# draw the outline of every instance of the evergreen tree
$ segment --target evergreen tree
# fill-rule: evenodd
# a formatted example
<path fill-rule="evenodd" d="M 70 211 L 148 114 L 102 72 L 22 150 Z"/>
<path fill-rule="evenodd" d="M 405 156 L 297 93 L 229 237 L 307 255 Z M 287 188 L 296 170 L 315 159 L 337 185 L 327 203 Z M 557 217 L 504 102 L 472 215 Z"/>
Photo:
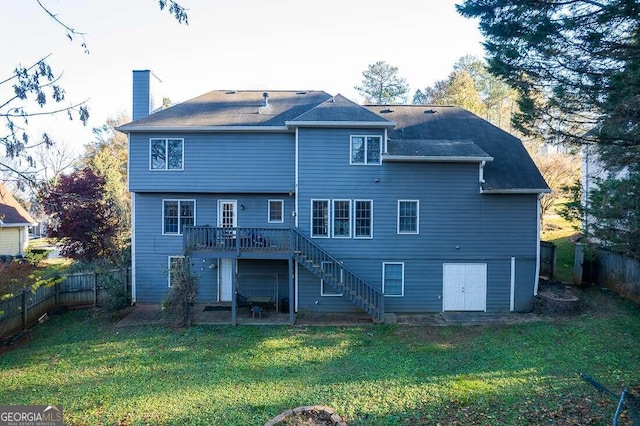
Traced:
<path fill-rule="evenodd" d="M 383 61 L 379 61 L 368 66 L 367 70 L 363 71 L 363 76 L 362 85 L 353 87 L 364 97 L 366 103 L 373 103 L 382 105 L 405 102 L 409 87 L 406 83 L 406 80 L 398 75 L 398 69 Z"/>

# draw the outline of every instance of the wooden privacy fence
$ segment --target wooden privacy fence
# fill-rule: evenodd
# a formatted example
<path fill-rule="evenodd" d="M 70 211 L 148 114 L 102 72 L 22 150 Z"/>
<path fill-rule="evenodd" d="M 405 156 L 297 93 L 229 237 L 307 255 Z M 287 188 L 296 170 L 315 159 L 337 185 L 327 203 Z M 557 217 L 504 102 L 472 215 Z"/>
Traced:
<path fill-rule="evenodd" d="M 34 291 L 26 289 L 11 297 L 0 301 L 0 336 L 11 336 L 20 331 L 26 329 L 38 321 L 43 319 L 46 314 L 60 307 L 81 306 L 95 306 L 115 302 L 113 298 L 121 298 L 121 304 L 129 304 L 131 295 L 131 269 L 98 271 L 64 274 L 62 281 L 50 287 L 42 286 Z"/>
<path fill-rule="evenodd" d="M 553 242 L 540 241 L 540 275 L 549 279 L 554 279 L 556 272 L 556 267 L 557 253 L 556 246 Z"/>
<path fill-rule="evenodd" d="M 593 259 L 585 259 L 584 246 L 577 243 L 575 255 L 574 283 L 579 284 L 586 282 L 593 282 L 611 289 L 622 295 L 627 297 L 640 303 L 640 260 L 635 259 L 624 255 L 599 248 L 595 250 Z"/>

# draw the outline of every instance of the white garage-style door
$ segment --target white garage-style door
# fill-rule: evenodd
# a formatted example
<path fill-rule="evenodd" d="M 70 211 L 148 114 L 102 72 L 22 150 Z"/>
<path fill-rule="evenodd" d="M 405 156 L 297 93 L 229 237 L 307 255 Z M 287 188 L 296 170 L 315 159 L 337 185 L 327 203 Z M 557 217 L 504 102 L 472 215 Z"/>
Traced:
<path fill-rule="evenodd" d="M 443 267 L 443 311 L 486 311 L 487 277 L 487 264 L 459 264 L 445 263 Z"/>

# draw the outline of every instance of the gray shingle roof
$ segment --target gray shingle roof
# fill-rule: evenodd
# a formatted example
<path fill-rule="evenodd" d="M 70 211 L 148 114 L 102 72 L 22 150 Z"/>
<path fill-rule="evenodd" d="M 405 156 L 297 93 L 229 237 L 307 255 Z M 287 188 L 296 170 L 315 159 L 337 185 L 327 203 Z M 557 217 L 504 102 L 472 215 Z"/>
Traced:
<path fill-rule="evenodd" d="M 548 191 L 548 187 L 520 140 L 464 109 L 450 106 L 398 106 L 372 105 L 363 107 L 340 95 L 333 97 L 323 91 L 269 91 L 269 107 L 263 107 L 263 91 L 221 91 L 210 92 L 120 127 L 121 131 L 203 130 L 221 128 L 259 127 L 265 130 L 291 128 L 315 122 L 333 123 L 338 126 L 350 123 L 369 123 L 373 127 L 387 127 L 392 151 L 390 157 L 415 157 L 415 161 L 425 161 L 425 157 L 463 157 L 461 161 L 475 157 L 479 161 L 486 157 L 488 161 L 484 169 L 484 180 L 483 189 L 487 191 L 518 191 L 531 192 Z"/>
<path fill-rule="evenodd" d="M 22 226 L 29 224 L 34 224 L 36 223 L 30 215 L 19 203 L 6 188 L 3 183 L 0 183 L 0 220 L 3 226 L 19 225 Z"/>
<path fill-rule="evenodd" d="M 388 132 L 388 137 L 393 140 L 449 140 L 454 141 L 469 140 L 494 159 L 485 165 L 483 189 L 489 191 L 548 191 L 549 188 L 532 160 L 520 140 L 470 112 L 458 107 L 413 105 L 407 106 L 387 106 L 373 105 L 365 107 L 369 110 L 397 123 L 396 127 Z"/>
<path fill-rule="evenodd" d="M 387 124 L 390 126 L 394 125 L 390 121 L 368 110 L 339 94 L 338 94 L 301 115 L 290 121 L 293 124 L 304 122 L 361 122 Z"/>
<path fill-rule="evenodd" d="M 286 121 L 292 120 L 332 97 L 324 91 L 268 91 L 268 107 L 263 107 L 263 91 L 250 90 L 246 91 L 236 91 L 220 90 L 210 92 L 122 126 L 119 130 L 128 131 L 150 127 L 165 128 L 188 127 L 239 126 L 285 126 Z"/>
<path fill-rule="evenodd" d="M 395 158 L 409 158 L 413 157 L 417 160 L 421 159 L 431 159 L 435 161 L 439 159 L 458 159 L 462 160 L 467 159 L 475 161 L 491 161 L 493 158 L 470 140 L 425 140 L 403 139 L 401 140 L 388 140 L 387 145 L 387 152 L 384 156 L 385 161 L 392 160 Z"/>

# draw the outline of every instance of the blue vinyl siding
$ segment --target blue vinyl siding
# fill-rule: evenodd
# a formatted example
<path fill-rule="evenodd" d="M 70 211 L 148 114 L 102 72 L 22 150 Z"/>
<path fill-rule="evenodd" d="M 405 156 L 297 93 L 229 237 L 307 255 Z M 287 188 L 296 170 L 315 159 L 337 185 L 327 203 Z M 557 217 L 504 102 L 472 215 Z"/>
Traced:
<path fill-rule="evenodd" d="M 162 199 L 189 199 L 196 201 L 196 225 L 217 226 L 217 203 L 218 199 L 235 200 L 245 209 L 238 208 L 238 227 L 293 227 L 291 212 L 294 208 L 293 197 L 283 194 L 274 195 L 236 194 L 152 193 L 137 193 L 135 199 L 136 242 L 135 247 L 136 273 L 136 294 L 138 302 L 160 302 L 165 296 L 168 289 L 168 279 L 167 272 L 168 256 L 178 256 L 183 254 L 183 237 L 179 235 L 162 235 Z M 217 264 L 217 260 L 205 254 L 192 253 L 192 272 L 198 277 L 199 283 L 198 302 L 216 302 L 218 293 L 217 282 L 217 269 L 209 268 L 213 264 Z M 268 200 L 276 197 L 284 201 L 285 223 L 268 224 Z M 288 275 L 286 261 L 283 273 L 282 262 L 273 262 L 278 265 L 275 273 L 283 274 L 283 281 Z M 288 295 L 288 286 L 282 290 Z M 287 282 L 280 285 L 287 286 Z"/>
<path fill-rule="evenodd" d="M 350 165 L 350 135 L 385 136 L 380 130 L 303 128 L 298 132 L 298 225 L 303 234 L 310 235 L 311 217 L 311 200 L 328 200 L 331 207 L 334 200 L 349 200 L 353 209 L 354 200 L 373 200 L 373 238 L 355 239 L 352 227 L 350 237 L 312 239 L 376 288 L 382 289 L 382 262 L 402 262 L 404 266 L 404 296 L 385 298 L 387 312 L 442 312 L 443 263 L 487 263 L 487 311 L 508 311 L 510 306 L 511 286 L 511 256 L 516 258 L 515 310 L 524 311 L 532 308 L 537 241 L 537 194 L 489 195 L 480 193 L 478 163 L 406 163 L 384 162 L 380 165 Z M 187 199 L 196 201 L 196 225 L 217 225 L 217 200 L 237 200 L 238 227 L 294 227 L 294 197 L 288 193 L 294 190 L 294 134 L 197 134 L 135 134 L 131 136 L 130 188 L 136 192 L 136 276 L 137 298 L 139 302 L 160 302 L 167 291 L 167 257 L 182 254 L 182 236 L 162 235 L 162 199 Z M 298 265 L 297 271 L 298 307 L 300 311 L 351 312 L 359 310 L 345 297 L 322 297 L 319 279 Z M 149 139 L 153 137 L 184 137 L 184 171 L 149 171 Z M 194 252 L 191 264 L 201 283 L 198 301 L 217 301 L 217 270 L 209 267 L 218 260 Z M 256 261 L 240 260 L 238 274 L 279 275 L 278 298 L 288 297 L 287 261 Z M 419 205 L 419 234 L 398 234 L 398 200 L 416 200 Z M 283 223 L 268 223 L 268 203 L 270 199 L 284 200 Z M 264 285 L 263 278 L 248 279 L 240 284 L 249 290 Z"/>
<path fill-rule="evenodd" d="M 137 134 L 130 135 L 129 154 L 130 158 L 129 189 L 134 192 L 174 192 L 182 191 L 186 188 L 194 192 L 228 193 L 239 192 L 269 193 L 294 191 L 294 133 L 262 134 L 258 133 L 244 134 L 217 133 L 213 134 Z M 149 140 L 151 138 L 184 138 L 184 170 L 149 170 Z"/>
<path fill-rule="evenodd" d="M 132 117 L 134 121 L 149 115 L 150 109 L 150 100 L 151 94 L 150 79 L 152 78 L 150 70 L 137 70 L 133 72 L 133 100 Z"/>
<path fill-rule="evenodd" d="M 370 283 L 380 289 L 382 277 L 382 262 L 405 262 L 405 297 L 386 297 L 386 310 L 392 312 L 442 311 L 442 263 L 487 263 L 487 311 L 504 311 L 510 308 L 510 259 L 514 255 L 518 269 L 516 303 L 525 311 L 531 302 L 534 271 L 525 272 L 522 265 L 535 263 L 537 239 L 536 230 L 536 195 L 488 195 L 479 193 L 479 164 L 441 163 L 385 163 L 376 167 L 357 167 L 349 165 L 349 134 L 363 134 L 362 130 L 341 130 L 304 129 L 299 132 L 299 228 L 309 236 L 311 199 L 372 199 L 374 238 L 369 240 L 320 238 L 314 240 Z M 320 297 L 318 279 L 305 279 L 301 273 L 299 284 L 299 309 L 330 310 L 335 307 L 321 305 L 336 304 L 335 309 L 343 309 L 337 300 L 321 300 L 317 306 L 314 301 Z M 397 212 L 398 200 L 419 200 L 419 234 L 397 235 Z"/>

